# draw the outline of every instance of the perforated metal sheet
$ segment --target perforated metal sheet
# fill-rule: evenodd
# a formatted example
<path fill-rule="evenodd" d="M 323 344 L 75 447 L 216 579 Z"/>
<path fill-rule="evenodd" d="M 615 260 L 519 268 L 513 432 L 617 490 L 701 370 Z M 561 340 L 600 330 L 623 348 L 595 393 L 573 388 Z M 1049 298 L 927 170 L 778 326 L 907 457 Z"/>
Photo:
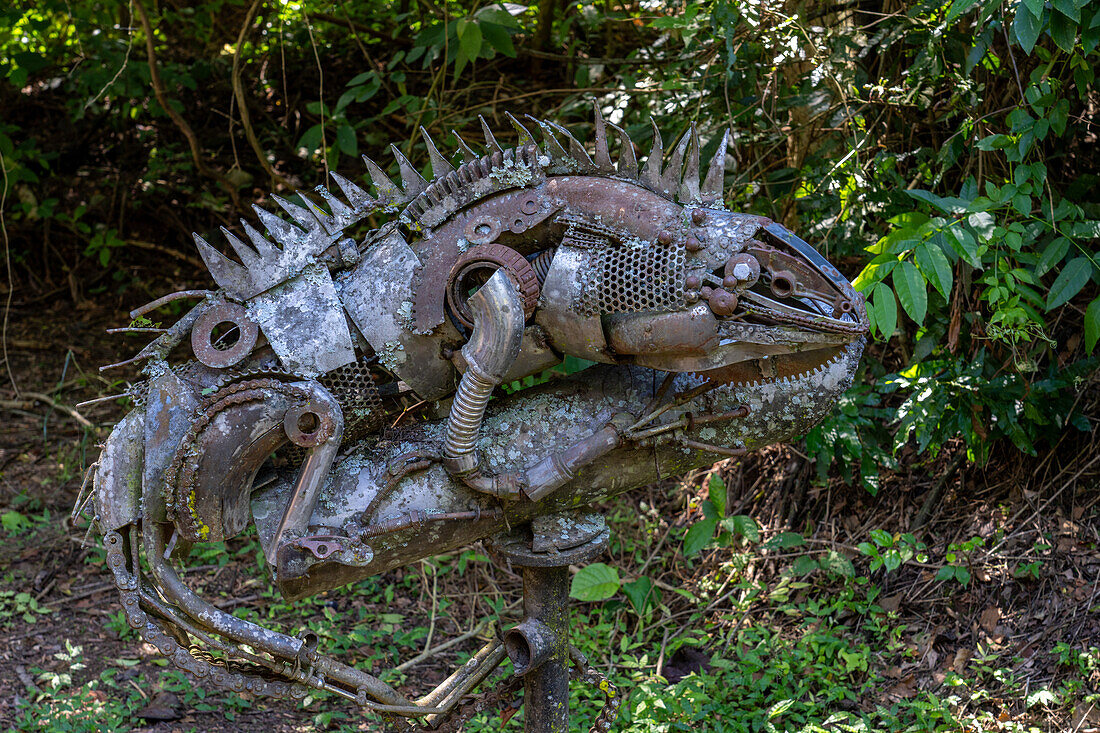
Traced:
<path fill-rule="evenodd" d="M 370 367 L 374 359 L 360 359 L 319 377 L 318 381 L 336 398 L 343 412 L 344 424 L 343 444 L 351 443 L 378 429 L 383 421 L 383 405 Z M 288 446 L 283 449 L 286 457 L 291 464 L 299 464 L 304 458 L 307 450 L 298 446 Z"/>
<path fill-rule="evenodd" d="M 606 247 L 597 253 L 577 308 L 586 316 L 652 311 L 667 311 L 682 307 L 684 303 L 684 282 L 686 274 L 686 251 L 682 244 L 659 245 L 629 242 Z"/>

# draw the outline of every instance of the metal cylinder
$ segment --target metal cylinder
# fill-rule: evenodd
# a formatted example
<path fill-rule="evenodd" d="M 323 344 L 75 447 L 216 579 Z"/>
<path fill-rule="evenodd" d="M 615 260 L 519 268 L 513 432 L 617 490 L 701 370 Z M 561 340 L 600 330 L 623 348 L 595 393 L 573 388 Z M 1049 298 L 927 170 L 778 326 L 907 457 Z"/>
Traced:
<path fill-rule="evenodd" d="M 554 632 L 545 623 L 533 618 L 526 618 L 506 633 L 504 639 L 504 644 L 509 658 L 512 662 L 515 676 L 524 676 L 541 665 L 554 650 Z"/>
<path fill-rule="evenodd" d="M 567 565 L 555 567 L 523 567 L 524 604 L 526 616 L 537 621 L 546 628 L 550 638 L 541 643 L 547 647 L 540 664 L 529 671 L 524 678 L 525 733 L 566 733 L 569 729 L 569 680 L 570 654 L 568 638 L 568 611 L 569 571 Z"/>

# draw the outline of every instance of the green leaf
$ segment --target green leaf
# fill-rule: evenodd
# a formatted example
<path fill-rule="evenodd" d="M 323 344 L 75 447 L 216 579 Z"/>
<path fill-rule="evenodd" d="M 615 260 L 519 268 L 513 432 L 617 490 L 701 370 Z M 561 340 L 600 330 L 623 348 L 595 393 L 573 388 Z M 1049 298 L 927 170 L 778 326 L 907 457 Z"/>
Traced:
<path fill-rule="evenodd" d="M 872 295 L 871 311 L 881 340 L 885 341 L 891 338 L 897 326 L 897 307 L 894 292 L 885 283 L 879 283 L 875 288 Z"/>
<path fill-rule="evenodd" d="M 496 50 L 509 57 L 516 57 L 516 51 L 511 36 L 505 28 L 494 23 L 482 22 L 481 28 L 485 41 Z"/>
<path fill-rule="evenodd" d="M 995 225 L 995 221 L 992 215 L 984 211 L 970 214 L 967 220 L 981 239 L 988 239 L 993 236 Z"/>
<path fill-rule="evenodd" d="M 1052 0 L 1052 6 L 1066 16 L 1075 23 L 1081 23 L 1080 9 L 1074 0 Z"/>
<path fill-rule="evenodd" d="M 1072 53 L 1076 42 L 1077 32 L 1077 23 L 1058 10 L 1051 12 L 1050 21 L 1050 34 L 1059 48 L 1067 53 Z"/>
<path fill-rule="evenodd" d="M 1022 0 L 1022 6 L 1030 11 L 1034 18 L 1041 19 L 1045 4 L 1045 0 Z"/>
<path fill-rule="evenodd" d="M 651 579 L 645 576 L 641 576 L 637 579 L 629 583 L 622 584 L 622 589 L 624 593 L 630 601 L 632 606 L 637 614 L 642 615 L 648 606 L 653 605 L 659 593 Z"/>
<path fill-rule="evenodd" d="M 1030 54 L 1039 36 L 1042 26 L 1041 21 L 1024 6 L 1018 6 L 1012 28 L 1015 39 L 1026 54 Z"/>
<path fill-rule="evenodd" d="M 342 125 L 337 130 L 337 142 L 340 149 L 346 155 L 354 157 L 357 153 L 357 140 L 354 128 L 350 125 Z"/>
<path fill-rule="evenodd" d="M 1047 312 L 1065 303 L 1075 296 L 1084 286 L 1088 281 L 1092 271 L 1092 264 L 1085 256 L 1079 256 L 1066 264 L 1051 287 L 1047 299 L 1046 308 Z"/>
<path fill-rule="evenodd" d="M 967 586 L 971 578 L 971 574 L 968 569 L 960 566 L 955 568 L 955 579 L 963 585 Z"/>
<path fill-rule="evenodd" d="M 809 555 L 800 555 L 794 562 L 791 567 L 791 573 L 797 575 L 805 575 L 820 569 L 820 567 L 816 559 Z"/>
<path fill-rule="evenodd" d="M 784 549 L 801 546 L 805 544 L 805 539 L 801 534 L 792 532 L 784 532 L 776 535 L 766 542 L 765 546 L 769 548 L 779 548 Z"/>
<path fill-rule="evenodd" d="M 752 517 L 745 515 L 735 515 L 722 521 L 722 526 L 732 533 L 739 535 L 749 542 L 759 542 L 760 538 L 760 534 L 759 527 Z"/>
<path fill-rule="evenodd" d="M 1100 336 L 1100 297 L 1096 297 L 1087 307 L 1084 322 L 1084 327 L 1086 347 L 1086 351 L 1091 354 Z"/>
<path fill-rule="evenodd" d="M 953 286 L 953 272 L 950 262 L 940 246 L 931 242 L 924 242 L 916 249 L 915 256 L 916 262 L 925 278 L 937 289 L 944 298 L 947 300 Z"/>
<path fill-rule="evenodd" d="M 459 20 L 456 25 L 456 30 L 459 40 L 461 49 L 469 61 L 472 61 L 477 59 L 481 51 L 483 38 L 481 26 L 476 22 L 467 20 Z"/>
<path fill-rule="evenodd" d="M 823 569 L 841 576 L 850 578 L 855 576 L 855 570 L 850 560 L 836 551 L 831 549 L 826 552 L 824 557 L 819 560 L 819 566 Z"/>
<path fill-rule="evenodd" d="M 955 566 L 947 565 L 940 568 L 936 575 L 935 579 L 941 581 L 945 581 L 954 579 L 956 570 Z"/>
<path fill-rule="evenodd" d="M 570 592 L 570 596 L 575 599 L 586 602 L 601 601 L 610 598 L 620 589 L 621 585 L 617 570 L 603 563 L 594 563 L 581 569 L 573 578 Z"/>
<path fill-rule="evenodd" d="M 981 269 L 981 264 L 977 242 L 972 234 L 964 228 L 960 226 L 944 230 L 948 242 L 961 258 L 974 268 Z"/>
<path fill-rule="evenodd" d="M 927 290 L 925 281 L 917 267 L 912 262 L 902 261 L 892 274 L 895 292 L 904 309 L 917 325 L 922 325 L 927 311 Z"/>
<path fill-rule="evenodd" d="M 1049 243 L 1040 257 L 1035 269 L 1035 276 L 1040 277 L 1047 272 L 1060 263 L 1068 252 L 1070 245 L 1069 239 L 1062 237 L 1058 237 Z"/>
<path fill-rule="evenodd" d="M 713 536 L 717 525 L 717 518 L 707 518 L 697 522 L 690 527 L 685 535 L 683 542 L 683 551 L 686 557 L 690 557 L 696 554 L 701 550 L 709 543 Z"/>
<path fill-rule="evenodd" d="M 976 5 L 981 0 L 955 0 L 952 4 L 946 18 L 949 23 L 953 21 Z"/>
<path fill-rule="evenodd" d="M 708 486 L 708 499 L 713 505 L 716 513 L 719 518 L 724 517 L 726 513 L 726 508 L 727 488 L 723 479 L 717 473 L 711 474 Z"/>

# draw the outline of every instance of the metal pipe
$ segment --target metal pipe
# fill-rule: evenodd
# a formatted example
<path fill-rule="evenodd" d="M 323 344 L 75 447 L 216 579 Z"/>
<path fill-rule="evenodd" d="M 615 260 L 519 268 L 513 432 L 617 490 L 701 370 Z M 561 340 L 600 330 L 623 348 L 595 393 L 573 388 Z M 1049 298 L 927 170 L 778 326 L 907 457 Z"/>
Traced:
<path fill-rule="evenodd" d="M 419 706 L 432 706 L 447 708 L 445 701 L 453 696 L 454 691 L 461 689 L 468 689 L 492 672 L 504 658 L 504 646 L 498 639 L 492 639 L 449 677 L 415 703 Z"/>
<path fill-rule="evenodd" d="M 515 676 L 524 676 L 542 664 L 553 651 L 554 643 L 554 631 L 538 619 L 526 618 L 505 634 L 504 643 L 509 658 L 513 664 Z"/>
<path fill-rule="evenodd" d="M 498 270 L 468 301 L 475 326 L 469 342 L 461 349 L 467 368 L 456 391 L 445 429 L 443 463 L 448 472 L 457 476 L 474 475 L 477 471 L 479 462 L 475 448 L 486 407 L 494 387 L 501 383 L 504 375 L 518 356 L 523 336 L 525 317 L 522 298 L 507 273 Z"/>
<path fill-rule="evenodd" d="M 551 633 L 550 649 L 541 664 L 524 676 L 525 733 L 566 733 L 569 729 L 569 689 L 570 647 L 568 641 L 568 607 L 569 573 L 568 566 L 541 568 L 523 567 L 524 606 L 527 617 L 540 621 Z"/>

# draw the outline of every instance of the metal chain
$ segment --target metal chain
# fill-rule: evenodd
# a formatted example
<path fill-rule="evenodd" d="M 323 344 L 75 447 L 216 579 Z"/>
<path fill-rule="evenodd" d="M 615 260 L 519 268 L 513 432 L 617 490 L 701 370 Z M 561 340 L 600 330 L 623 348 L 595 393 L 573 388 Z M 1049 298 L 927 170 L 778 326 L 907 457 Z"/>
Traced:
<path fill-rule="evenodd" d="M 605 700 L 600 712 L 588 733 L 608 733 L 617 719 L 619 708 L 622 702 L 622 698 L 617 687 L 604 675 L 591 665 L 586 656 L 575 647 L 570 646 L 570 655 L 576 670 L 582 680 L 604 694 Z"/>

